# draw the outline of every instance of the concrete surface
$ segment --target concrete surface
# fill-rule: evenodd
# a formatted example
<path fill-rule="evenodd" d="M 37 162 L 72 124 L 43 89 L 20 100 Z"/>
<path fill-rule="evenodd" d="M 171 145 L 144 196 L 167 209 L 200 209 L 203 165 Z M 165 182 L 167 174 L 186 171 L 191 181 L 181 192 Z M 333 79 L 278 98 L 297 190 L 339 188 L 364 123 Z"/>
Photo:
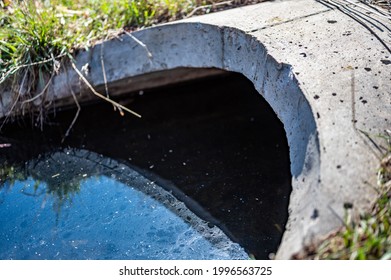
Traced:
<path fill-rule="evenodd" d="M 86 76 L 94 87 L 104 89 L 104 80 L 101 61 L 103 57 L 109 89 L 115 84 L 115 89 L 124 92 L 132 84 L 132 90 L 138 89 L 137 81 L 151 75 L 164 74 L 166 70 L 184 72 L 194 68 L 220 69 L 241 73 L 254 83 L 255 87 L 271 106 L 284 125 L 290 147 L 291 167 L 293 178 L 289 221 L 277 257 L 285 259 L 339 227 L 344 213 L 344 203 L 352 204 L 356 213 L 370 207 L 374 197 L 373 187 L 376 183 L 376 170 L 380 153 L 373 144 L 361 131 L 369 133 L 376 142 L 380 142 L 376 135 L 391 127 L 391 25 L 390 20 L 358 8 L 353 9 L 342 1 L 325 1 L 300 0 L 296 1 L 273 1 L 203 16 L 142 30 L 131 34 L 146 45 L 147 49 L 128 35 L 97 45 L 88 52 L 81 52 L 76 58 L 78 69 L 88 64 Z M 55 77 L 46 102 L 70 97 L 71 89 L 81 98 L 91 95 L 72 68 Z M 4 115 L 13 103 L 5 93 L 2 97 L 0 116 Z M 180 80 L 179 74 L 172 82 Z"/>

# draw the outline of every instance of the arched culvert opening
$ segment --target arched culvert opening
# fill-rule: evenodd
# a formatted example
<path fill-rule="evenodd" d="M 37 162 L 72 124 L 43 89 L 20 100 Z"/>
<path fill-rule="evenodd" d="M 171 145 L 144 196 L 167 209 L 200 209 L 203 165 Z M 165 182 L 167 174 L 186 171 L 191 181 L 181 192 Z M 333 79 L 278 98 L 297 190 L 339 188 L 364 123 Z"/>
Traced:
<path fill-rule="evenodd" d="M 113 87 L 114 91 L 126 92 L 128 88 L 138 84 L 138 78 L 156 73 L 161 71 L 191 68 L 219 69 L 240 73 L 246 77 L 253 83 L 255 88 L 265 99 L 270 105 L 284 125 L 290 148 L 291 168 L 292 174 L 296 179 L 312 171 L 314 182 L 318 180 L 318 165 L 315 171 L 312 167 L 317 160 L 319 156 L 316 126 L 311 108 L 300 88 L 290 66 L 277 61 L 269 55 L 263 44 L 249 34 L 237 29 L 198 23 L 177 23 L 143 30 L 134 33 L 135 40 L 125 34 L 119 40 L 115 39 L 99 44 L 87 52 L 80 53 L 77 58 L 77 68 L 89 69 L 86 73 L 88 79 L 95 88 L 105 89 L 105 81 Z M 52 89 L 52 98 L 56 100 L 66 97 L 70 97 L 71 87 L 74 92 L 90 92 L 84 84 L 84 89 L 80 89 L 79 75 L 71 69 L 65 73 L 56 77 Z M 102 62 L 105 66 L 105 75 L 102 74 Z M 157 80 L 156 84 L 165 83 Z"/>
<path fill-rule="evenodd" d="M 130 116 L 120 117 L 110 104 L 99 103 L 84 107 L 71 133 L 62 146 L 89 150 L 120 161 L 137 170 L 146 177 L 169 190 L 191 210 L 204 220 L 208 221 L 211 228 L 216 225 L 248 252 L 261 259 L 268 258 L 269 254 L 277 252 L 288 216 L 288 204 L 291 191 L 291 182 L 289 152 L 285 132 L 282 124 L 268 104 L 255 90 L 252 83 L 242 75 L 228 72 L 223 75 L 162 88 L 127 94 L 117 100 L 124 104 L 132 104 L 132 108 L 144 116 L 141 120 Z M 56 124 L 45 127 L 44 135 L 39 131 L 32 131 L 28 134 L 13 127 L 8 127 L 4 132 L 8 138 L 19 139 L 23 145 L 18 145 L 17 140 L 7 151 L 7 159 L 12 159 L 17 151 L 25 150 L 29 154 L 36 148 L 35 154 L 41 153 L 50 146 L 54 148 L 60 146 L 61 138 L 76 112 L 72 109 L 56 113 L 56 117 L 50 121 Z M 23 142 L 26 138 L 35 140 L 29 143 Z M 41 144 L 42 149 L 37 148 Z"/>
<path fill-rule="evenodd" d="M 250 35 L 235 29 L 195 23 L 183 23 L 157 27 L 136 32 L 134 36 L 143 42 L 147 49 L 125 34 L 120 40 L 115 39 L 98 45 L 89 51 L 80 53 L 76 59 L 78 69 L 88 69 L 85 74 L 92 85 L 97 88 L 104 88 L 106 78 L 109 88 L 115 85 L 115 90 L 126 93 L 128 85 L 136 83 L 138 78 L 163 71 L 175 71 L 179 69 L 221 69 L 243 74 L 272 109 L 272 115 L 280 120 L 285 131 L 282 138 L 286 137 L 289 147 L 290 171 L 292 175 L 292 192 L 290 202 L 290 217 L 280 250 L 281 256 L 288 256 L 301 246 L 303 236 L 307 235 L 310 224 L 316 218 L 312 213 L 312 203 L 317 192 L 315 188 L 319 186 L 319 152 L 315 121 L 310 106 L 300 89 L 299 84 L 292 73 L 290 66 L 276 61 L 267 52 L 262 44 Z M 48 96 L 56 100 L 69 96 L 72 88 L 75 93 L 85 96 L 86 90 L 80 88 L 79 76 L 71 69 L 55 78 L 53 86 Z M 255 254 L 261 258 L 265 257 L 268 252 L 274 252 L 277 248 L 281 235 L 272 242 L 265 241 L 270 248 Z M 273 222 L 267 226 L 283 231 L 280 224 Z M 159 109 L 162 105 L 154 101 L 150 108 Z M 106 75 L 102 75 L 102 60 L 105 65 Z M 154 170 L 156 164 L 143 167 Z M 193 138 L 181 143 L 194 142 Z M 288 203 L 288 198 L 278 203 Z M 174 103 L 179 109 L 183 104 Z M 188 166 L 187 162 L 181 162 L 184 167 Z M 270 139 L 265 131 L 264 137 Z M 121 100 L 126 104 L 130 100 Z M 281 209 L 276 206 L 273 211 Z M 5 108 L 8 104 L 3 100 Z"/>

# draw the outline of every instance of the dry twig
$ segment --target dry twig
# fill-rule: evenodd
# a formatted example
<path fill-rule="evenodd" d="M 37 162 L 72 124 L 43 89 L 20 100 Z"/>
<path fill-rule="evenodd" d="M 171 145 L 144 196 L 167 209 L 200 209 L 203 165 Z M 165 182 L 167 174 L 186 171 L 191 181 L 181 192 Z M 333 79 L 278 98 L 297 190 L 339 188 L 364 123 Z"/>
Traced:
<path fill-rule="evenodd" d="M 114 105 L 116 108 L 121 109 L 130 113 L 140 118 L 141 118 L 141 115 L 116 102 L 105 96 L 97 92 L 88 81 L 72 61 L 71 62 L 72 68 L 74 69 L 80 78 L 90 89 L 93 93 L 93 94 L 102 99 Z"/>

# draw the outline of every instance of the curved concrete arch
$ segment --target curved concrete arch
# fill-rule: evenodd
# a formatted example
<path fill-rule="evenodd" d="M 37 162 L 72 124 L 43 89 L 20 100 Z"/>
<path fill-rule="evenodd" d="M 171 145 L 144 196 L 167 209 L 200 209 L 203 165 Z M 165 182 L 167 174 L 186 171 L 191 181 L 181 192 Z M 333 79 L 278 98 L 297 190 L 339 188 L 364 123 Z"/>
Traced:
<path fill-rule="evenodd" d="M 239 29 L 199 23 L 175 23 L 146 29 L 97 44 L 89 50 L 78 53 L 75 60 L 76 67 L 81 70 L 93 87 L 104 89 L 105 78 L 109 89 L 125 93 L 142 77 L 150 77 L 156 73 L 163 73 L 178 69 L 219 69 L 243 74 L 253 83 L 255 88 L 270 105 L 283 124 L 286 132 L 290 153 L 292 180 L 292 191 L 289 210 L 290 214 L 286 232 L 279 250 L 279 256 L 285 258 L 300 249 L 303 240 L 308 232 L 308 227 L 294 223 L 295 219 L 302 219 L 303 214 L 314 210 L 310 207 L 302 207 L 313 198 L 305 195 L 310 192 L 316 194 L 320 184 L 320 157 L 317 127 L 311 107 L 302 91 L 290 65 L 285 63 L 276 61 L 258 39 Z M 45 102 L 49 102 L 67 99 L 73 102 L 71 92 L 75 93 L 80 100 L 89 99 L 94 97 L 75 71 L 70 66 L 54 78 Z M 103 75 L 102 64 L 104 64 L 105 75 Z M 3 116 L 5 110 L 3 96 Z"/>
<path fill-rule="evenodd" d="M 311 214 L 315 210 L 314 206 L 308 206 L 319 192 L 320 178 L 320 157 L 318 136 L 316 124 L 311 107 L 302 91 L 290 65 L 276 61 L 267 51 L 263 44 L 256 38 L 238 29 L 207 24 L 197 23 L 177 23 L 147 29 L 136 32 L 129 36 L 125 34 L 118 38 L 97 45 L 89 51 L 81 53 L 77 56 L 77 65 L 79 69 L 88 64 L 90 70 L 86 76 L 93 86 L 102 89 L 105 82 L 102 70 L 102 61 L 104 65 L 108 86 L 124 92 L 141 77 L 164 71 L 186 68 L 212 68 L 241 73 L 251 81 L 256 89 L 270 105 L 283 124 L 286 132 L 290 153 L 292 180 L 292 191 L 289 210 L 290 216 L 278 256 L 285 258 L 300 249 L 312 223 Z M 53 91 L 57 99 L 69 94 L 69 84 L 73 87 L 73 92 L 80 92 L 79 76 L 72 70 L 67 72 L 66 79 L 60 75 L 54 83 Z M 302 220 L 298 225 L 295 221 Z"/>
<path fill-rule="evenodd" d="M 290 147 L 291 169 L 292 175 L 296 178 L 308 170 L 309 164 L 316 159 L 318 151 L 316 124 L 311 108 L 300 88 L 298 82 L 291 69 L 290 65 L 278 62 L 268 54 L 263 44 L 254 37 L 240 30 L 228 27 L 222 27 L 199 23 L 178 23 L 146 29 L 131 34 L 146 46 L 146 48 L 129 36 L 124 35 L 119 39 L 114 39 L 97 45 L 89 52 L 83 53 L 77 57 L 77 61 L 80 68 L 87 63 L 91 69 L 88 78 L 92 85 L 99 87 L 105 84 L 101 66 L 103 58 L 108 85 L 127 79 L 127 83 L 132 83 L 132 77 L 184 67 L 189 68 L 216 68 L 241 73 L 251 81 L 256 89 L 270 105 L 284 125 Z M 61 83 L 56 82 L 54 91 L 59 98 L 65 86 Z M 68 83 L 74 86 L 74 91 L 78 91 L 78 83 L 72 82 Z M 71 78 L 79 79 L 74 72 Z M 152 56 L 148 57 L 148 50 Z M 305 153 L 310 149 L 312 153 Z"/>

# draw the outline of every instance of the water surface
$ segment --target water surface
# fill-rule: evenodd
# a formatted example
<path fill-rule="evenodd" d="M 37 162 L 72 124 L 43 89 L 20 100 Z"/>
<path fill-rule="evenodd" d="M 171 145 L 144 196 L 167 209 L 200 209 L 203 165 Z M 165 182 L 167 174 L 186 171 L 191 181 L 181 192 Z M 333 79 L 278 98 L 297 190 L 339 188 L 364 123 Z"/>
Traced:
<path fill-rule="evenodd" d="M 117 162 L 87 151 L 77 150 L 67 150 L 53 153 L 27 163 L 29 176 L 23 180 L 5 181 L 0 190 L 0 259 L 218 259 L 247 259 L 247 254 L 239 245 L 231 241 L 218 227 L 209 225 L 198 217 L 167 191 L 130 168 Z"/>
<path fill-rule="evenodd" d="M 31 120 L 25 120 L 3 127 L 0 143 L 11 143 L 11 147 L 0 149 L 0 160 L 24 165 L 26 161 L 60 148 L 71 148 L 89 150 L 125 164 L 173 194 L 179 200 L 185 203 L 189 209 L 211 225 L 215 225 L 222 229 L 231 240 L 238 243 L 257 258 L 267 259 L 270 253 L 275 253 L 280 243 L 288 216 L 288 206 L 291 189 L 289 150 L 283 125 L 267 103 L 254 88 L 253 84 L 241 75 L 231 74 L 225 76 L 146 91 L 142 94 L 138 92 L 128 93 L 117 100 L 142 115 L 141 119 L 126 114 L 122 118 L 111 104 L 103 103 L 84 105 L 68 137 L 62 142 L 63 137 L 75 117 L 76 109 L 57 110 L 55 114 L 47 117 L 43 133 L 39 128 L 31 128 Z"/>

